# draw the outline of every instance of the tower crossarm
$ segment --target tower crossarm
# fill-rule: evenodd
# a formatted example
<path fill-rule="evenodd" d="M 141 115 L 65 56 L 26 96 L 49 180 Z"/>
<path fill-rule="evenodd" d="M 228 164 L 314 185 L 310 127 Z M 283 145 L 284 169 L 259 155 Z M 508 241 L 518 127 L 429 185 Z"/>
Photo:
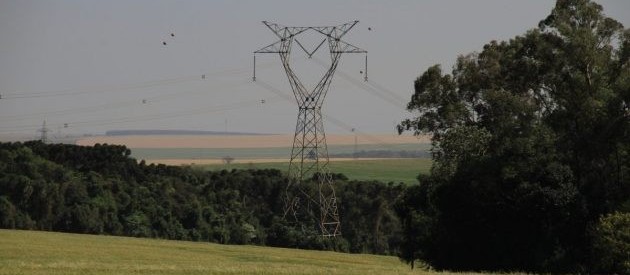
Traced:
<path fill-rule="evenodd" d="M 282 40 L 280 40 L 273 43 L 254 52 L 255 54 L 258 53 L 287 53 L 282 51 Z"/>
<path fill-rule="evenodd" d="M 264 25 L 268 27 L 280 40 L 277 41 L 254 52 L 255 53 L 285 53 L 282 48 L 282 43 L 291 43 L 294 37 L 308 30 L 313 30 L 335 40 L 340 44 L 339 51 L 342 53 L 367 53 L 367 51 L 341 40 L 342 37 L 360 21 L 356 20 L 336 26 L 303 27 L 289 27 L 266 21 L 262 21 Z M 323 41 L 311 52 L 308 51 L 296 40 L 300 47 L 306 52 L 309 57 L 313 55 L 320 47 Z"/>
<path fill-rule="evenodd" d="M 340 40 L 336 42 L 339 44 L 337 45 L 336 49 L 331 49 L 331 53 L 367 53 L 367 51 L 363 49 L 357 47 L 349 43 Z"/>
<path fill-rule="evenodd" d="M 311 28 L 312 27 L 288 27 L 280 25 L 279 24 L 266 21 L 262 21 L 263 25 L 264 24 L 282 40 L 285 39 L 295 36 Z"/>
<path fill-rule="evenodd" d="M 360 21 L 356 20 L 347 23 L 336 26 L 311 27 L 311 30 L 312 29 L 326 36 L 337 39 L 340 39 L 351 29 Z"/>

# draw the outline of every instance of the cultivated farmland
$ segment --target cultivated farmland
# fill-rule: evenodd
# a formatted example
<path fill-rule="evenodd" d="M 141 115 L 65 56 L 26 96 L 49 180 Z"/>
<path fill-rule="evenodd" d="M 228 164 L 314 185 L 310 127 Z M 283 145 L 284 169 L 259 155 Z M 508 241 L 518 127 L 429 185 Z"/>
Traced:
<path fill-rule="evenodd" d="M 124 145 L 132 150 L 132 156 L 139 160 L 144 160 L 148 162 L 162 163 L 174 165 L 181 164 L 220 162 L 223 157 L 228 156 L 235 158 L 235 162 L 245 163 L 256 162 L 260 159 L 267 159 L 288 160 L 293 142 L 293 135 L 286 134 L 282 135 L 201 135 L 194 136 L 174 135 L 120 136 L 100 136 L 81 138 L 76 141 L 76 145 L 91 146 L 98 143 Z M 328 151 L 332 159 L 339 154 L 351 154 L 356 151 L 372 151 L 376 150 L 393 151 L 427 151 L 430 147 L 428 136 L 417 137 L 409 135 L 381 134 L 356 136 L 356 141 L 354 135 L 327 135 Z"/>
<path fill-rule="evenodd" d="M 77 141 L 77 145 L 93 145 L 97 143 L 119 144 L 129 147 L 132 152 L 132 156 L 138 160 L 144 160 L 148 163 L 160 163 L 170 165 L 192 165 L 211 170 L 234 169 L 266 169 L 270 168 L 287 171 L 293 136 L 289 134 L 282 135 L 200 135 L 196 136 L 176 135 L 122 136 L 103 136 L 82 138 Z M 430 146 L 428 137 L 417 137 L 409 135 L 384 134 L 368 135 L 356 135 L 356 142 L 354 135 L 334 135 L 327 135 L 328 150 L 331 162 L 330 167 L 332 172 L 345 174 L 349 179 L 364 180 L 377 180 L 385 182 L 403 182 L 409 184 L 417 182 L 416 178 L 419 173 L 428 173 L 430 167 L 429 152 Z M 355 159 L 351 157 L 354 152 L 374 152 L 376 151 L 401 152 L 414 152 L 423 155 L 423 158 L 363 158 Z M 230 164 L 226 163 L 226 158 L 230 159 Z"/>
<path fill-rule="evenodd" d="M 336 161 L 330 162 L 330 168 L 333 173 L 341 173 L 353 180 L 375 180 L 385 182 L 402 182 L 408 184 L 412 184 L 417 183 L 417 179 L 418 174 L 428 174 L 432 163 L 430 159 L 389 159 L 367 160 L 350 160 Z M 252 163 L 218 164 L 200 165 L 202 169 L 214 170 L 231 169 L 277 169 L 283 171 L 288 171 L 288 162 L 266 162 L 260 163 L 252 162 Z"/>

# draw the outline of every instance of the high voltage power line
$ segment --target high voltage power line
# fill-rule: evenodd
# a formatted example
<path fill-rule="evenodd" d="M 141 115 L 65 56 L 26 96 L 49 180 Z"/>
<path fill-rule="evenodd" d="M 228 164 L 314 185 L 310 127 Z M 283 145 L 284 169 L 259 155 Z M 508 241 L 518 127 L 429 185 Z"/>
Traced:
<path fill-rule="evenodd" d="M 230 69 L 189 76 L 126 84 L 61 90 L 42 92 L 18 93 L 3 93 L 0 103 L 4 100 L 23 98 L 56 97 L 93 93 L 116 92 L 153 87 L 173 85 L 190 82 L 208 80 L 220 76 L 245 74 L 251 72 L 249 68 Z M 97 126 L 166 119 L 209 113 L 222 112 L 244 108 L 260 104 L 260 100 L 247 100 L 239 103 L 215 106 L 210 108 L 202 108 L 174 113 L 142 115 L 134 117 L 109 119 L 70 121 L 63 123 L 70 126 L 65 128 L 79 128 L 87 126 Z M 97 105 L 34 113 L 15 115 L 7 115 L 0 117 L 0 121 L 18 121 L 42 117 L 71 115 L 107 109 L 108 110 L 139 106 L 138 99 L 125 100 Z M 374 81 L 365 82 L 342 71 L 337 71 L 338 75 L 346 81 L 388 103 L 398 107 L 404 106 L 405 99 Z M 357 134 L 384 147 L 390 147 L 388 143 L 370 134 L 363 132 L 335 117 L 323 114 L 326 120 L 340 128 L 350 132 L 354 129 Z M 205 90 L 190 90 L 163 94 L 144 98 L 151 103 L 183 94 L 205 93 Z M 275 93 L 277 97 L 292 102 L 296 99 L 292 96 L 287 94 L 265 82 L 259 80 L 257 85 Z M 41 124 L 0 127 L 0 132 L 9 132 L 25 130 L 37 130 L 41 128 Z M 242 85 L 246 85 L 250 81 L 238 81 L 228 88 L 223 87 L 221 91 L 231 90 Z M 268 61 L 259 63 L 260 66 L 270 66 L 275 62 Z M 325 65 L 319 58 L 311 58 L 321 65 Z M 275 98 L 268 98 L 266 102 L 272 103 Z"/>
<path fill-rule="evenodd" d="M 87 112 L 93 112 L 102 109 L 117 109 L 127 107 L 133 107 L 138 106 L 140 100 L 136 99 L 106 103 L 98 105 L 88 106 L 59 110 L 35 113 L 15 115 L 11 115 L 0 117 L 0 120 L 17 121 L 53 115 L 69 115 Z M 145 97 L 141 100 L 145 103 L 153 103 L 161 101 L 165 99 L 177 97 L 183 94 L 189 95 L 192 94 L 207 93 L 207 90 L 203 90 L 195 89 L 196 90 L 181 91 L 173 92 L 149 97 Z M 229 86 L 223 86 L 219 92 L 231 91 L 235 88 L 249 83 L 249 81 L 241 80 Z"/>
<path fill-rule="evenodd" d="M 237 69 L 229 69 L 186 76 L 162 79 L 142 82 L 113 85 L 95 86 L 48 91 L 32 92 L 1 92 L 0 102 L 4 100 L 55 97 L 95 93 L 116 92 L 131 90 L 137 90 L 145 88 L 160 86 L 171 85 L 182 83 L 197 81 L 203 81 L 215 77 L 230 75 L 235 75 L 249 73 L 249 68 L 239 68 Z M 262 62 L 262 66 L 270 66 L 273 62 Z"/>
<path fill-rule="evenodd" d="M 68 122 L 67 124 L 73 127 L 85 125 L 90 126 L 99 126 L 135 122 L 157 120 L 167 119 L 179 117 L 184 117 L 194 115 L 213 113 L 217 113 L 240 109 L 261 104 L 260 100 L 250 100 L 242 101 L 231 104 L 220 105 L 209 108 L 207 107 L 199 108 L 182 112 L 177 112 L 153 115 L 155 114 L 137 116 L 135 117 L 111 119 L 76 121 Z M 10 128 L 0 128 L 0 132 L 12 132 L 10 131 L 37 129 L 41 126 L 38 125 L 30 125 L 26 126 L 18 126 Z M 265 104 L 274 102 L 277 97 L 272 97 L 265 100 Z"/>
<path fill-rule="evenodd" d="M 70 125 L 73 129 L 83 125 L 92 126 L 97 126 L 117 124 L 142 121 L 147 121 L 164 119 L 216 112 L 220 112 L 239 109 L 260 104 L 260 100 L 247 100 L 236 104 L 232 104 L 215 106 L 211 109 L 201 108 L 184 112 L 150 115 L 146 115 L 130 118 L 108 119 L 81 121 L 70 121 L 63 124 Z M 39 113 L 24 115 L 5 116 L 1 119 L 8 118 L 12 121 L 34 118 L 41 116 L 54 115 L 70 115 L 80 113 L 86 111 L 93 111 L 96 109 L 112 109 L 127 107 L 133 107 L 138 105 L 137 100 L 128 100 L 124 101 L 108 103 L 100 105 Z M 354 129 L 357 134 L 384 147 L 390 147 L 388 143 L 370 134 L 363 132 L 335 117 L 324 114 L 325 119 L 340 128 L 350 132 Z M 294 98 L 290 95 L 262 80 L 257 80 L 257 85 L 275 94 L 276 98 L 266 98 L 265 102 L 272 103 L 277 98 L 281 98 L 289 102 L 293 102 Z M 38 130 L 42 125 L 36 124 L 32 125 L 25 125 L 4 127 L 0 127 L 0 132 L 8 132 L 24 130 Z M 183 92 L 179 92 L 148 98 L 149 100 L 153 100 L 182 93 Z M 237 83 L 238 86 L 251 82 L 247 81 Z M 347 74 L 344 75 L 350 79 L 353 78 Z M 193 91 L 196 93 L 205 91 Z"/>
<path fill-rule="evenodd" d="M 377 144 L 383 147 L 390 149 L 395 149 L 388 143 L 377 137 L 361 131 L 349 124 L 344 122 L 336 117 L 325 114 L 322 115 L 326 118 L 326 120 L 338 127 L 343 129 L 349 132 L 353 132 L 360 136 Z M 294 98 L 288 94 L 285 93 L 281 90 L 262 80 L 258 79 L 255 81 L 258 85 L 282 98 L 287 101 L 293 102 Z"/>
<path fill-rule="evenodd" d="M 113 92 L 117 92 L 133 90 L 138 90 L 152 87 L 174 85 L 190 82 L 211 80 L 217 77 L 233 75 L 242 75 L 250 70 L 241 68 L 239 69 L 231 69 L 216 71 L 198 75 L 134 83 L 116 85 L 98 86 L 41 92 L 4 93 L 0 98 L 0 106 L 4 100 L 21 99 L 30 99 L 48 97 L 63 97 L 73 95 L 90 94 L 94 93 L 105 94 Z M 140 99 L 134 99 L 106 103 L 93 106 L 89 106 L 24 114 L 5 115 L 0 118 L 0 122 L 13 122 L 38 118 L 54 116 L 74 115 L 93 112 L 106 109 L 107 110 L 138 106 Z M 158 102 L 165 99 L 177 97 L 183 94 L 189 95 L 190 94 L 207 93 L 207 90 L 191 90 L 187 91 L 180 91 L 141 98 L 143 104 Z M 36 125 L 22 125 L 18 126 L 10 126 L 0 127 L 0 132 L 9 132 L 23 130 L 36 130 Z M 222 92 L 232 90 L 236 87 L 250 83 L 244 80 L 240 80 L 231 84 L 226 88 L 225 84 L 217 91 Z M 66 126 L 76 126 L 85 123 L 82 121 L 70 121 L 64 123 L 64 128 L 69 128 Z M 121 119 L 99 120 L 108 124 Z M 263 62 L 261 66 L 268 66 L 274 62 Z M 142 90 L 142 93 L 150 92 L 153 93 L 154 91 Z"/>
<path fill-rule="evenodd" d="M 369 82 L 357 79 L 349 74 L 339 70 L 338 75 L 348 82 L 366 91 L 384 101 L 393 105 L 397 107 L 402 107 L 406 106 L 406 101 L 404 98 L 390 90 L 385 88 L 380 85 L 376 84 L 371 84 L 373 80 Z M 323 67 L 327 66 L 325 62 L 320 59 L 316 57 L 312 59 L 317 63 Z"/>

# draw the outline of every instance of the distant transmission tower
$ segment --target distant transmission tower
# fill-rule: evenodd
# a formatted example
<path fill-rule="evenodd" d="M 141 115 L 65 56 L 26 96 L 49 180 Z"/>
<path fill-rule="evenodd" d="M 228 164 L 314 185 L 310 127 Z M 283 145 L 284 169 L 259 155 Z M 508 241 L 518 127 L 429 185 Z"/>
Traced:
<path fill-rule="evenodd" d="M 37 129 L 39 130 L 37 131 L 41 133 L 40 141 L 43 143 L 47 143 L 48 141 L 47 133 L 51 130 L 50 129 L 46 127 L 46 122 L 44 119 L 41 129 Z"/>
<path fill-rule="evenodd" d="M 264 21 L 263 22 L 280 40 L 254 52 L 254 69 L 253 80 L 256 80 L 255 72 L 256 54 L 261 53 L 278 53 L 299 107 L 299 110 L 289 168 L 289 182 L 287 186 L 285 198 L 285 216 L 292 215 L 296 221 L 302 219 L 317 219 L 323 236 L 329 237 L 341 235 L 339 213 L 334 188 L 334 182 L 329 169 L 329 159 L 322 118 L 321 108 L 342 53 L 366 53 L 365 63 L 366 69 L 364 76 L 367 82 L 367 51 L 340 40 L 359 21 L 354 21 L 336 26 L 287 27 Z M 290 64 L 290 54 L 293 40 L 310 58 L 327 40 L 332 62 L 322 78 L 312 90 L 307 90 L 292 70 Z M 324 36 L 323 40 L 310 52 L 297 40 L 297 36 L 307 31 L 314 31 Z M 311 187 L 303 184 L 310 178 L 316 180 L 318 184 L 316 193 Z M 312 205 L 319 206 L 319 217 L 313 212 Z"/>

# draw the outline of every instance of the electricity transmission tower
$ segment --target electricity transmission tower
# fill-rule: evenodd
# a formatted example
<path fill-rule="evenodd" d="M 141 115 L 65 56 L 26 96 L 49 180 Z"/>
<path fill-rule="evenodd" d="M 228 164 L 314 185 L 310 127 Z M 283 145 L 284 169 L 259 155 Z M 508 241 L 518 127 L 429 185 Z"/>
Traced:
<path fill-rule="evenodd" d="M 42 132 L 41 133 L 40 141 L 43 143 L 47 143 L 48 141 L 48 137 L 47 133 L 50 132 L 50 129 L 46 127 L 46 122 L 44 119 L 41 130 L 40 128 L 39 130 L 38 128 L 38 132 Z"/>
<path fill-rule="evenodd" d="M 253 80 L 256 80 L 255 72 L 256 54 L 265 53 L 278 53 L 280 58 L 299 108 L 289 168 L 289 182 L 286 189 L 285 200 L 285 216 L 292 215 L 295 220 L 313 219 L 318 220 L 322 236 L 333 237 L 341 234 L 338 206 L 334 188 L 334 181 L 329 170 L 329 159 L 322 118 L 321 108 L 342 53 L 362 53 L 366 54 L 365 62 L 366 70 L 363 78 L 367 81 L 367 52 L 340 39 L 359 22 L 355 21 L 336 26 L 287 27 L 265 21 L 263 22 L 280 40 L 254 52 L 254 71 Z M 327 40 L 331 58 L 331 64 L 321 79 L 312 90 L 307 90 L 292 69 L 290 63 L 291 48 L 294 41 L 310 58 Z M 310 53 L 296 37 L 308 31 L 315 32 L 323 35 L 322 40 Z M 316 192 L 311 186 L 304 185 L 311 178 L 317 182 Z M 314 212 L 312 206 L 319 207 L 319 213 Z"/>

